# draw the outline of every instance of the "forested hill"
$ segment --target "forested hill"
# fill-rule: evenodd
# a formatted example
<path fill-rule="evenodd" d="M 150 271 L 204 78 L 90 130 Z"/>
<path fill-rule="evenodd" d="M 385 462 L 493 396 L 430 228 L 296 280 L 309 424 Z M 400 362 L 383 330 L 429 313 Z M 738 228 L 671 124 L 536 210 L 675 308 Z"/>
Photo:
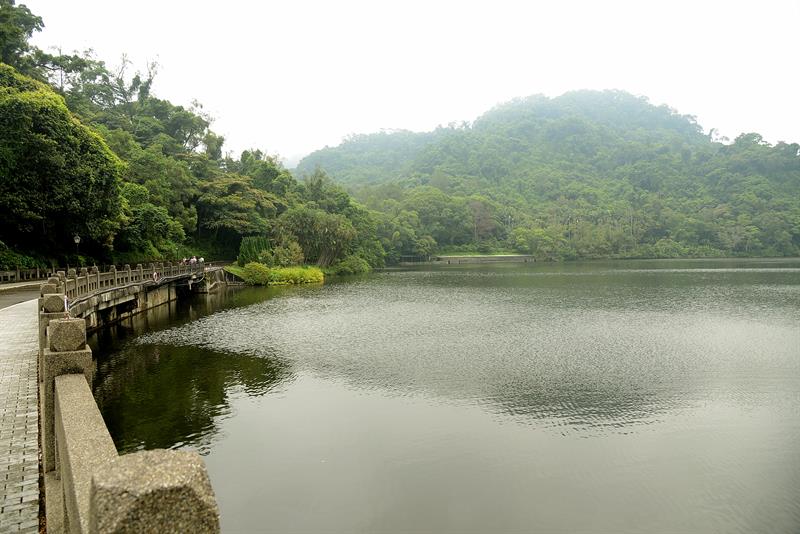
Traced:
<path fill-rule="evenodd" d="M 490 110 L 474 122 L 418 134 L 405 131 L 353 136 L 337 147 L 321 149 L 305 158 L 297 167 L 301 174 L 320 168 L 353 191 L 366 205 L 408 225 L 415 238 L 430 236 L 441 250 L 485 250 L 512 249 L 552 258 L 597 257 L 657 257 L 739 255 L 800 255 L 800 147 L 797 143 L 769 145 L 756 133 L 743 134 L 728 144 L 715 141 L 691 117 L 679 115 L 666 106 L 654 107 L 645 99 L 618 91 L 577 91 L 554 98 L 538 96 L 515 100 Z M 424 252 L 425 246 L 408 245 L 402 253 Z"/>

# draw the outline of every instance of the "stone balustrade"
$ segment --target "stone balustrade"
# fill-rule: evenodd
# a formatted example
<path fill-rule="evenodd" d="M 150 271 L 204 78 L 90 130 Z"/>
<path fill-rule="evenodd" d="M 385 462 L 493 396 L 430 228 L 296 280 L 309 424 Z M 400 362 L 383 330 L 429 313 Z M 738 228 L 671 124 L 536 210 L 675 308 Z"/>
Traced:
<path fill-rule="evenodd" d="M 83 287 L 102 287 L 101 274 L 122 275 L 122 283 L 134 276 L 143 277 L 148 273 L 138 265 L 136 269 L 108 273 L 86 272 L 72 279 L 67 274 L 51 278 L 42 287 L 42 295 L 39 301 L 40 347 L 40 399 L 42 459 L 46 485 L 48 531 L 77 533 L 168 532 L 219 533 L 219 512 L 203 460 L 194 452 L 161 450 L 145 451 L 119 456 L 92 395 L 91 386 L 94 368 L 91 350 L 86 343 L 86 321 L 67 317 L 65 293 L 69 280 L 84 278 Z M 159 271 L 175 272 L 175 266 L 158 266 Z"/>
<path fill-rule="evenodd" d="M 91 268 L 69 269 L 64 278 L 65 292 L 68 298 L 72 300 L 106 289 L 138 283 L 158 282 L 166 278 L 181 276 L 202 272 L 207 265 L 203 263 L 192 265 L 173 264 L 169 263 L 150 263 L 146 268 L 139 264 L 132 268 L 127 264 L 120 269 L 113 266 L 106 272 L 99 272 L 96 266 Z"/>
<path fill-rule="evenodd" d="M 7 271 L 0 271 L 0 283 L 4 283 L 9 282 L 9 283 L 27 281 L 40 280 L 47 274 L 47 270 L 42 270 L 38 268 L 32 269 L 18 269 Z"/>

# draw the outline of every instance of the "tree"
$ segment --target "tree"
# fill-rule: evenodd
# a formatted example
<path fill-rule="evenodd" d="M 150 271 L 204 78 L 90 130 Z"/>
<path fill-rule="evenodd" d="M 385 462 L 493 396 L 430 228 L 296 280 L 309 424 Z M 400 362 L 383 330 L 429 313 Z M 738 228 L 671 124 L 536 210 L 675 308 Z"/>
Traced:
<path fill-rule="evenodd" d="M 266 235 L 272 227 L 271 219 L 277 214 L 277 206 L 281 201 L 273 195 L 253 187 L 252 178 L 231 173 L 217 173 L 209 179 L 199 183 L 200 195 L 197 202 L 199 232 L 211 232 L 211 238 L 220 243 L 231 256 L 235 256 L 242 236 L 253 235 Z"/>
<path fill-rule="evenodd" d="M 34 32 L 39 31 L 43 28 L 43 22 L 41 18 L 32 14 L 25 5 L 15 6 L 15 0 L 0 0 L 0 62 L 5 63 L 28 75 L 36 74 L 35 63 L 31 55 L 32 49 L 28 44 L 28 40 Z"/>
<path fill-rule="evenodd" d="M 341 214 L 331 214 L 319 209 L 302 206 L 293 208 L 282 214 L 279 221 L 282 229 L 287 232 L 292 234 L 302 248 L 304 257 L 307 261 L 317 263 L 320 267 L 325 267 L 344 257 L 350 250 L 351 245 L 357 236 L 357 232 L 349 220 Z"/>
<path fill-rule="evenodd" d="M 87 251 L 112 248 L 115 231 L 119 228 L 120 214 L 119 186 L 122 164 L 98 135 L 82 124 L 69 112 L 62 98 L 44 84 L 23 76 L 8 66 L 0 64 L 0 210 L 3 220 L 0 230 L 0 237 L 6 244 L 27 248 L 38 241 L 41 248 L 53 254 L 71 249 L 73 235 L 77 234 L 85 239 Z"/>

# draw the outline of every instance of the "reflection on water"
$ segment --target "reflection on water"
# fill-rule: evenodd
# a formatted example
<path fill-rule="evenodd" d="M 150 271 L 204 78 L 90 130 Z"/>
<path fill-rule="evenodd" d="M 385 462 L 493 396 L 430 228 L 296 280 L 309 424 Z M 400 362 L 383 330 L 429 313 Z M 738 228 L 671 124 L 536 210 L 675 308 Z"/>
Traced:
<path fill-rule="evenodd" d="M 142 449 L 191 447 L 203 454 L 207 454 L 218 431 L 218 422 L 231 414 L 230 398 L 239 395 L 257 397 L 265 394 L 290 376 L 288 365 L 279 360 L 233 354 L 196 347 L 153 345 L 130 345 L 125 342 L 136 333 L 161 329 L 190 322 L 218 310 L 233 306 L 244 306 L 281 292 L 272 290 L 234 291 L 193 297 L 188 303 L 171 303 L 151 310 L 96 334 L 90 342 L 100 354 L 94 394 L 118 449 L 123 453 Z"/>
<path fill-rule="evenodd" d="M 289 375 L 286 365 L 277 360 L 228 354 L 194 347 L 177 347 L 145 346 L 116 359 L 105 368 L 95 394 L 118 448 L 122 451 L 161 448 L 178 448 L 189 445 L 206 454 L 218 431 L 217 420 L 231 414 L 229 397 L 240 393 L 250 396 L 264 395 Z"/>
<path fill-rule="evenodd" d="M 227 529 L 254 530 L 267 523 L 275 531 L 683 531 L 797 531 L 800 527 L 800 505 L 795 497 L 800 481 L 800 261 L 757 261 L 592 262 L 557 265 L 483 265 L 388 272 L 313 288 L 244 291 L 163 311 L 164 317 L 146 320 L 98 343 L 102 349 L 95 391 L 120 449 L 191 446 L 205 452 Z"/>

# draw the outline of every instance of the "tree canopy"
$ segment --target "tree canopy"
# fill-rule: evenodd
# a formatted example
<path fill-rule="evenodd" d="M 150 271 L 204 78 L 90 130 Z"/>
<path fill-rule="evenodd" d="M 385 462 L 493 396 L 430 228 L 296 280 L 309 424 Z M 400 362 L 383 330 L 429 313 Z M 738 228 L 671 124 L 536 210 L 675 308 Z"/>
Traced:
<path fill-rule="evenodd" d="M 114 69 L 90 54 L 49 54 L 29 44 L 30 37 L 45 26 L 41 18 L 12 0 L 0 1 L 0 266 L 97 261 L 133 262 L 199 256 L 236 259 L 243 237 L 262 244 L 253 254 L 278 265 L 301 259 L 347 272 L 365 265 L 375 266 L 447 251 L 518 251 L 549 259 L 612 257 L 777 256 L 800 254 L 800 144 L 768 144 L 758 133 L 744 133 L 728 144 L 720 142 L 689 117 L 621 91 L 576 91 L 554 98 L 537 95 L 501 104 L 470 123 L 454 123 L 430 132 L 387 131 L 350 137 L 337 147 L 327 147 L 304 158 L 292 174 L 276 158 L 257 148 L 235 155 L 225 152 L 225 138 L 212 130 L 213 121 L 198 102 L 180 106 L 156 96 L 157 64 L 137 72 L 125 56 Z M 72 236 L 82 236 L 80 251 L 73 249 Z"/>
<path fill-rule="evenodd" d="M 269 257 L 280 264 L 304 259 L 327 267 L 357 253 L 371 265 L 382 265 L 387 254 L 374 234 L 378 223 L 372 214 L 354 204 L 350 196 L 319 172 L 300 182 L 275 158 L 258 149 L 245 151 L 237 158 L 223 152 L 225 138 L 211 130 L 212 120 L 197 102 L 185 107 L 157 97 L 153 91 L 158 68 L 151 63 L 144 72 L 134 71 L 125 56 L 114 70 L 90 54 L 52 55 L 31 46 L 27 40 L 44 26 L 43 20 L 12 0 L 0 0 L 0 114 L 0 209 L 4 224 L 0 225 L 0 268 L 21 264 L 104 261 L 130 262 L 178 258 L 193 254 L 219 258 L 236 258 L 243 237 L 258 237 L 270 242 Z M 80 258 L 72 244 L 75 234 L 81 236 Z"/>
<path fill-rule="evenodd" d="M 800 144 L 780 143 L 772 146 L 755 133 L 743 134 L 727 145 L 704 133 L 693 117 L 680 115 L 666 106 L 652 106 L 646 99 L 618 91 L 577 91 L 555 98 L 536 96 L 514 100 L 488 111 L 471 124 L 450 125 L 428 133 L 390 132 L 353 136 L 340 145 L 319 150 L 299 162 L 298 173 L 321 168 L 349 189 L 360 201 L 392 220 L 400 214 L 415 225 L 414 234 L 434 239 L 437 250 L 514 250 L 547 258 L 656 257 L 740 255 L 800 255 Z M 405 241 L 401 254 L 414 255 L 417 246 Z"/>
<path fill-rule="evenodd" d="M 18 74 L 9 66 L 0 64 L 0 210 L 3 214 L 4 225 L 0 225 L 0 239 L 9 246 L 21 247 L 32 242 L 55 251 L 62 250 L 75 233 L 87 237 L 97 246 L 110 247 L 121 220 L 119 189 L 122 164 L 100 137 L 72 116 L 61 97 L 44 84 Z"/>

